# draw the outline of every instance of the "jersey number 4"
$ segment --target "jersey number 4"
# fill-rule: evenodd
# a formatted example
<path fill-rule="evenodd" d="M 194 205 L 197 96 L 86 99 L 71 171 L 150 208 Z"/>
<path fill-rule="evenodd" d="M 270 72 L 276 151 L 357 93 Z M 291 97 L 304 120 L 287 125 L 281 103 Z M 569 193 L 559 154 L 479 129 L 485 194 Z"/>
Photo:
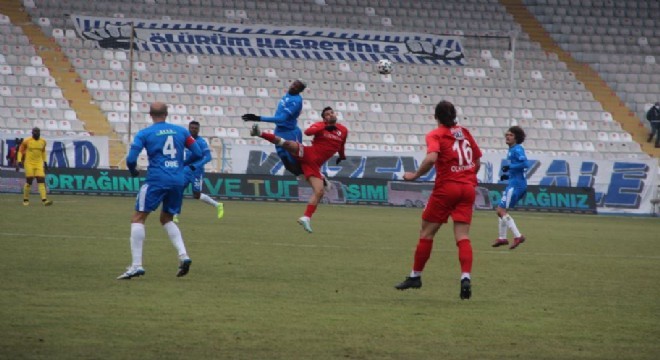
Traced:
<path fill-rule="evenodd" d="M 174 145 L 174 141 L 173 136 L 169 135 L 167 138 L 163 147 L 163 154 L 170 157 L 172 159 L 176 158 L 177 151 L 176 147 Z"/>

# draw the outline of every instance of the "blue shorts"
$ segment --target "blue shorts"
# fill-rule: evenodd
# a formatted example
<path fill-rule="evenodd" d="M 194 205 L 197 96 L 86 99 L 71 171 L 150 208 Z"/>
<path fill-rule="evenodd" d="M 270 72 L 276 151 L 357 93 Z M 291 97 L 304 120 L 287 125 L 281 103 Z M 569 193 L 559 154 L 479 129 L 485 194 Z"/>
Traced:
<path fill-rule="evenodd" d="M 183 187 L 177 186 L 163 186 L 156 184 L 149 184 L 145 183 L 140 189 L 136 198 L 135 210 L 142 212 L 151 212 L 156 210 L 162 202 L 162 207 L 161 211 L 172 214 L 180 214 L 183 197 Z"/>
<path fill-rule="evenodd" d="M 526 187 L 521 187 L 507 186 L 504 191 L 500 202 L 497 206 L 501 208 L 508 209 L 515 207 L 516 203 L 525 196 L 526 192 Z"/>
<path fill-rule="evenodd" d="M 302 131 L 297 127 L 293 130 L 283 131 L 276 128 L 274 134 L 285 140 L 295 141 L 302 144 Z M 298 162 L 288 151 L 280 146 L 276 146 L 276 151 L 280 159 L 287 159 L 285 160 L 292 164 L 297 164 Z"/>
<path fill-rule="evenodd" d="M 191 183 L 192 187 L 194 193 L 201 193 L 202 189 L 203 177 L 204 173 L 200 171 L 193 171 L 187 166 L 184 171 L 184 177 L 185 181 L 183 187 L 184 191 Z"/>

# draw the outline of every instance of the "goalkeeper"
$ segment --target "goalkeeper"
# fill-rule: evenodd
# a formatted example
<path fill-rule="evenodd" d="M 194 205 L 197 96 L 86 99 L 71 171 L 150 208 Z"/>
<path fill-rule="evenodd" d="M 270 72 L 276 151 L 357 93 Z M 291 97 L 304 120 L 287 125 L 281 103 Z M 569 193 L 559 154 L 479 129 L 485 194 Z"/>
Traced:
<path fill-rule="evenodd" d="M 280 100 L 274 116 L 270 117 L 251 114 L 244 114 L 241 120 L 248 121 L 257 121 L 270 122 L 276 124 L 274 134 L 283 139 L 301 143 L 302 141 L 302 130 L 297 126 L 297 121 L 302 109 L 302 104 L 303 100 L 300 94 L 306 89 L 306 84 L 301 80 L 294 80 L 290 86 L 288 91 Z M 282 146 L 276 145 L 276 151 L 284 166 L 287 170 L 296 176 L 302 174 L 302 170 L 297 160 L 286 150 Z"/>
<path fill-rule="evenodd" d="M 16 171 L 19 171 L 19 167 L 23 165 L 25 172 L 26 182 L 23 189 L 23 205 L 29 205 L 29 198 L 31 186 L 36 177 L 39 192 L 42 202 L 46 206 L 51 206 L 53 202 L 47 199 L 45 180 L 45 171 L 47 168 L 46 145 L 46 140 L 40 137 L 40 128 L 34 127 L 32 130 L 32 136 L 26 139 L 21 144 L 17 156 Z"/>

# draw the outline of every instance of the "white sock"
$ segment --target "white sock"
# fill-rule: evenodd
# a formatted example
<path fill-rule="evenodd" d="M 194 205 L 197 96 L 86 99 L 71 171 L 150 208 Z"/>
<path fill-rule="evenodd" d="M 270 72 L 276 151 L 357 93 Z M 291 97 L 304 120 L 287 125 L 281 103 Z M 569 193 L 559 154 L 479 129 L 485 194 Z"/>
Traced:
<path fill-rule="evenodd" d="M 470 273 L 462 273 L 461 278 L 461 280 L 467 278 L 467 279 L 471 279 Z"/>
<path fill-rule="evenodd" d="M 200 193 L 200 199 L 198 199 L 205 203 L 206 203 L 215 207 L 217 207 L 218 203 L 206 194 L 202 193 L 201 195 Z"/>
<path fill-rule="evenodd" d="M 512 217 L 508 214 L 503 217 L 508 227 L 512 230 L 514 237 L 520 237 L 521 235 Z"/>
<path fill-rule="evenodd" d="M 420 271 L 413 271 L 415 270 L 411 271 L 410 276 L 411 277 L 421 277 L 422 272 Z"/>
<path fill-rule="evenodd" d="M 143 246 L 145 238 L 145 228 L 144 224 L 138 223 L 131 223 L 131 229 L 130 240 L 132 259 L 132 266 L 140 267 L 142 266 L 142 262 Z"/>
<path fill-rule="evenodd" d="M 499 222 L 499 234 L 498 238 L 501 239 L 506 239 L 507 237 L 507 223 L 502 218 L 498 218 Z"/>
<path fill-rule="evenodd" d="M 173 245 L 176 249 L 180 260 L 188 259 L 188 257 L 182 236 L 180 231 L 178 227 L 174 222 L 171 221 L 163 225 L 163 227 L 166 231 Z"/>

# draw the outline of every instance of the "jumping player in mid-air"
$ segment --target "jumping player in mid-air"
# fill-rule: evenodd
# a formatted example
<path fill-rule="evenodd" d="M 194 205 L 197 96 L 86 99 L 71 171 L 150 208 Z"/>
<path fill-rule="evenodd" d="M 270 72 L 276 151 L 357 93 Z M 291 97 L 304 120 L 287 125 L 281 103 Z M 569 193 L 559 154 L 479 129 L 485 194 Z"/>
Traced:
<path fill-rule="evenodd" d="M 336 164 L 345 159 L 345 144 L 348 134 L 347 128 L 341 124 L 337 123 L 337 116 L 332 108 L 327 107 L 321 112 L 323 120 L 315 123 L 305 130 L 305 135 L 314 136 L 311 146 L 304 146 L 299 142 L 284 139 L 273 134 L 261 132 L 257 123 L 252 126 L 251 135 L 260 137 L 287 150 L 297 160 L 306 179 L 313 189 L 313 193 L 308 202 L 304 215 L 297 220 L 307 232 L 312 233 L 311 218 L 324 194 L 326 188 L 324 178 L 320 171 L 321 166 L 336 153 L 339 153 Z"/>

